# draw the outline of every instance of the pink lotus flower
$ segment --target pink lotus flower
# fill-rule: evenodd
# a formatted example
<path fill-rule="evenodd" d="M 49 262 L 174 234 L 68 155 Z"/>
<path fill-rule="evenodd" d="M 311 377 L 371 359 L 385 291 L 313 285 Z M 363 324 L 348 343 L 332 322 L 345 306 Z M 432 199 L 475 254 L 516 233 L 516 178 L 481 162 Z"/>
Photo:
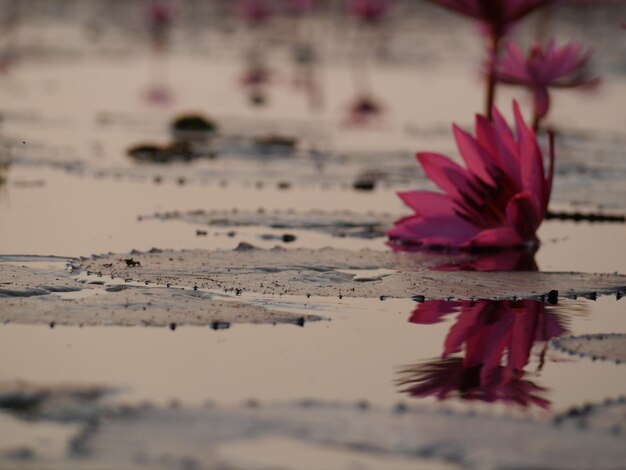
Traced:
<path fill-rule="evenodd" d="M 591 86 L 598 83 L 598 79 L 589 76 L 588 63 L 592 53 L 585 51 L 580 43 L 572 43 L 562 47 L 556 47 L 554 41 L 549 41 L 544 49 L 538 43 L 532 46 L 526 58 L 522 52 L 516 45 L 510 42 L 506 44 L 506 53 L 503 59 L 497 64 L 496 77 L 501 83 L 526 86 L 532 90 L 534 98 L 535 126 L 548 113 L 550 101 L 548 87 L 570 87 Z"/>
<path fill-rule="evenodd" d="M 501 401 L 517 403 L 526 406 L 533 404 L 544 408 L 548 408 L 549 402 L 540 396 L 545 389 L 524 378 L 524 369 L 529 361 L 531 351 L 535 343 L 545 344 L 550 339 L 568 333 L 564 317 L 548 308 L 541 302 L 531 300 L 513 301 L 483 301 L 460 301 L 456 302 L 432 301 L 420 304 L 412 314 L 410 322 L 420 324 L 433 324 L 442 321 L 443 317 L 460 310 L 456 322 L 447 335 L 441 359 L 405 369 L 400 385 L 406 387 L 404 391 L 417 397 L 434 396 L 443 400 L 454 394 L 468 400 L 479 400 L 488 402 Z M 461 351 L 465 352 L 462 358 L 452 356 Z"/>
<path fill-rule="evenodd" d="M 513 25 L 529 13 L 539 7 L 547 3 L 550 0 L 429 0 L 432 2 L 461 14 L 467 16 L 477 19 L 486 28 L 488 35 L 500 37 L 504 36 Z"/>
<path fill-rule="evenodd" d="M 387 14 L 391 6 L 391 0 L 350 0 L 348 4 L 348 13 L 366 23 L 375 23 L 383 19 Z"/>
<path fill-rule="evenodd" d="M 550 138 L 550 163 L 547 177 L 545 173 L 543 157 L 533 130 L 526 126 L 516 101 L 513 106 L 516 124 L 516 135 L 509 127 L 497 109 L 493 108 L 493 122 L 480 115 L 476 115 L 476 138 L 454 125 L 453 130 L 459 150 L 468 168 L 462 167 L 443 155 L 432 153 L 418 153 L 417 157 L 426 174 L 443 192 L 413 191 L 398 193 L 401 200 L 416 213 L 396 221 L 395 226 L 387 232 L 391 243 L 402 245 L 418 245 L 424 247 L 451 247 L 463 249 L 510 248 L 537 244 L 536 232 L 546 213 L 552 186 L 554 159 L 553 144 Z"/>

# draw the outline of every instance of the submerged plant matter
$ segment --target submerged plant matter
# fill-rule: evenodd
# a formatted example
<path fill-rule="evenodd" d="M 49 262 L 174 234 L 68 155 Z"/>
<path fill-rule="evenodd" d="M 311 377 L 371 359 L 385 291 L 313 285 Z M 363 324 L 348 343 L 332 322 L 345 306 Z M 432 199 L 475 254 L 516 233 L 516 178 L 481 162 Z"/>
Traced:
<path fill-rule="evenodd" d="M 480 115 L 476 115 L 476 138 L 454 125 L 453 130 L 460 153 L 466 164 L 466 168 L 455 163 L 447 157 L 436 153 L 418 153 L 417 157 L 426 174 L 443 192 L 413 191 L 399 193 L 400 198 L 416 213 L 396 221 L 395 227 L 386 232 L 394 245 L 445 246 L 463 249 L 486 248 L 505 248 L 535 245 L 538 241 L 535 233 L 545 216 L 551 192 L 554 162 L 554 153 L 551 139 L 549 152 L 550 162 L 547 175 L 544 170 L 544 159 L 534 132 L 525 124 L 518 105 L 513 102 L 517 133 L 513 132 L 497 109 L 493 110 L 493 122 Z"/>

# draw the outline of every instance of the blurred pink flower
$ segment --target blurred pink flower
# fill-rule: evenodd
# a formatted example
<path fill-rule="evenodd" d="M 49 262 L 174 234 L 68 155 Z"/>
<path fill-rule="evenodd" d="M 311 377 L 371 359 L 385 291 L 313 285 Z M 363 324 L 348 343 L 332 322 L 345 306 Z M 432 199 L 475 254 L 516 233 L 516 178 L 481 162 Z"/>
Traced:
<path fill-rule="evenodd" d="M 164 3 L 158 0 L 154 0 L 149 4 L 148 13 L 152 27 L 165 27 L 169 26 L 172 22 L 174 17 L 174 11 L 172 7 L 169 3 Z"/>
<path fill-rule="evenodd" d="M 316 0 L 283 0 L 283 2 L 287 11 L 293 14 L 301 14 L 306 13 L 312 10 L 315 6 Z"/>
<path fill-rule="evenodd" d="M 270 83 L 271 79 L 271 73 L 265 66 L 261 65 L 253 65 L 246 69 L 246 70 L 241 78 L 241 84 L 246 88 L 262 88 L 266 86 Z"/>
<path fill-rule="evenodd" d="M 571 43 L 562 47 L 556 47 L 554 41 L 550 40 L 544 48 L 538 44 L 534 44 L 526 57 L 517 45 L 510 42 L 506 44 L 506 53 L 496 68 L 496 78 L 502 83 L 525 86 L 531 89 L 534 97 L 535 126 L 548 112 L 550 103 L 548 87 L 571 87 L 592 86 L 598 83 L 598 78 L 590 76 L 588 66 L 591 53 L 584 50 L 582 45 L 578 43 Z"/>
<path fill-rule="evenodd" d="M 169 34 L 174 20 L 175 12 L 172 6 L 169 2 L 164 2 L 160 0 L 154 0 L 149 3 L 147 12 L 153 48 L 158 51 L 162 51 L 166 47 L 169 40 Z"/>
<path fill-rule="evenodd" d="M 383 113 L 383 106 L 375 99 L 368 95 L 364 95 L 357 97 L 349 107 L 347 121 L 346 119 L 346 124 L 352 126 L 366 126 L 374 122 L 379 120 Z"/>
<path fill-rule="evenodd" d="M 529 362 L 531 350 L 536 342 L 544 344 L 551 339 L 567 333 L 565 318 L 541 302 L 532 300 L 510 301 L 482 301 L 431 301 L 421 304 L 413 311 L 410 322 L 420 324 L 434 324 L 442 321 L 446 315 L 459 312 L 455 323 L 450 329 L 446 338 L 441 359 L 405 369 L 400 385 L 406 387 L 404 391 L 417 397 L 432 396 L 442 399 L 457 395 L 464 399 L 490 402 L 499 401 L 512 402 L 527 406 L 533 404 L 547 409 L 549 402 L 539 395 L 545 389 L 524 378 L 524 369 Z M 463 350 L 463 358 L 451 356 Z"/>
<path fill-rule="evenodd" d="M 518 21 L 535 9 L 547 3 L 550 0 L 428 0 L 434 3 L 456 12 L 476 19 L 486 28 L 486 32 L 492 36 L 502 37 Z"/>
<path fill-rule="evenodd" d="M 268 0 L 239 0 L 237 10 L 241 18 L 243 19 L 253 26 L 259 25 L 265 23 L 272 15 L 274 13 L 270 3 Z"/>
<path fill-rule="evenodd" d="M 434 153 L 418 153 L 417 157 L 425 173 L 444 192 L 414 191 L 398 193 L 401 200 L 416 213 L 396 221 L 395 226 L 387 232 L 391 243 L 402 245 L 417 245 L 427 247 L 452 247 L 462 249 L 485 249 L 517 247 L 535 245 L 537 241 L 535 233 L 546 213 L 551 191 L 554 161 L 553 144 L 550 138 L 550 163 L 547 176 L 544 171 L 544 160 L 534 132 L 524 124 L 518 105 L 515 101 L 513 106 L 516 124 L 516 135 L 509 127 L 497 109 L 493 108 L 493 122 L 480 115 L 476 115 L 476 138 L 454 125 L 453 130 L 459 151 L 468 168 L 462 167 L 445 156 Z"/>
<path fill-rule="evenodd" d="M 349 0 L 348 9 L 348 13 L 366 23 L 375 23 L 383 19 L 387 14 L 391 6 L 392 0 Z"/>
<path fill-rule="evenodd" d="M 166 106 L 171 104 L 174 100 L 174 96 L 170 89 L 166 86 L 162 85 L 155 85 L 150 87 L 144 92 L 144 96 L 147 102 L 154 105 L 162 106 Z"/>

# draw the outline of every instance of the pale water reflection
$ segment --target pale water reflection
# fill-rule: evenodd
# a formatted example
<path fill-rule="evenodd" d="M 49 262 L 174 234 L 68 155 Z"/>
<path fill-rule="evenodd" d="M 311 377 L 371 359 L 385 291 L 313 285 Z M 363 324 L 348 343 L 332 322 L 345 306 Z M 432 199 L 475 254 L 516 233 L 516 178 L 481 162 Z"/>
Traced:
<path fill-rule="evenodd" d="M 173 398 L 183 403 L 199 404 L 209 400 L 222 404 L 237 403 L 250 399 L 264 401 L 309 399 L 351 402 L 363 400 L 373 404 L 392 405 L 409 398 L 397 388 L 398 376 L 407 365 L 441 356 L 441 347 L 448 335 L 447 349 L 458 359 L 449 361 L 460 372 L 477 365 L 469 395 L 519 403 L 530 400 L 559 412 L 572 406 L 618 396 L 626 389 L 626 378 L 616 364 L 569 357 L 545 348 L 545 340 L 567 331 L 576 334 L 624 331 L 622 303 L 608 296 L 595 301 L 563 301 L 557 310 L 532 302 L 528 315 L 515 304 L 481 303 L 479 308 L 467 306 L 456 320 L 437 308 L 438 304 L 421 304 L 413 321 L 439 321 L 428 325 L 411 324 L 406 317 L 416 306 L 409 300 L 330 299 L 319 302 L 303 298 L 285 298 L 291 311 L 298 303 L 303 312 L 323 313 L 331 318 L 330 322 L 307 323 L 303 328 L 292 325 L 265 326 L 237 325 L 228 330 L 214 332 L 211 328 L 181 327 L 172 332 L 166 328 L 90 328 L 7 325 L 0 326 L 0 354 L 6 359 L 0 366 L 0 382 L 22 378 L 41 383 L 75 382 L 104 384 L 119 387 L 124 391 L 115 398 L 130 403 L 148 400 L 164 404 Z M 461 400 L 458 393 L 449 393 L 446 405 L 475 409 L 478 403 Z M 480 338 L 488 340 L 483 350 L 475 344 Z M 500 363 L 504 349 L 514 355 Z M 501 330 L 502 340 L 493 342 L 496 330 Z M 429 319 L 426 310 L 435 310 L 435 315 Z"/>

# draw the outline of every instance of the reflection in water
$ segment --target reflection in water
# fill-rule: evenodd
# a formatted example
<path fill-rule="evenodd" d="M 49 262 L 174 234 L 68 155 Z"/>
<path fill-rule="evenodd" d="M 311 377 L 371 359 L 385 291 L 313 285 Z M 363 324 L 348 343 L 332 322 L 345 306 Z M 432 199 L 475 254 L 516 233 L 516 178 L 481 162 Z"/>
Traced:
<path fill-rule="evenodd" d="M 437 270 L 460 271 L 538 271 L 538 266 L 535 259 L 537 248 L 529 249 L 498 251 L 473 255 L 451 262 L 438 266 Z"/>
<path fill-rule="evenodd" d="M 421 304 L 413 311 L 409 322 L 423 325 L 438 323 L 447 315 L 459 312 L 455 324 L 451 327 L 445 340 L 442 357 L 437 359 L 403 368 L 398 383 L 402 391 L 416 397 L 434 396 L 441 400 L 457 397 L 467 400 L 515 403 L 524 406 L 536 405 L 546 409 L 551 402 L 545 398 L 546 389 L 528 379 L 529 372 L 523 370 L 529 362 L 532 349 L 536 342 L 540 347 L 538 372 L 542 369 L 547 340 L 568 333 L 567 321 L 564 315 L 568 312 L 561 306 L 548 306 L 542 302 L 530 300 L 510 301 L 481 301 L 432 301 Z M 452 356 L 463 351 L 463 357 Z"/>
<path fill-rule="evenodd" d="M 394 243 L 387 243 L 387 246 L 398 252 L 424 252 L 434 256 L 441 255 L 444 262 L 436 267 L 437 270 L 449 271 L 538 271 L 539 269 L 535 259 L 539 246 L 517 249 L 469 252 L 451 249 L 445 249 L 437 250 L 420 246 L 398 245 Z M 450 255 L 457 257 L 454 261 L 450 261 Z"/>

